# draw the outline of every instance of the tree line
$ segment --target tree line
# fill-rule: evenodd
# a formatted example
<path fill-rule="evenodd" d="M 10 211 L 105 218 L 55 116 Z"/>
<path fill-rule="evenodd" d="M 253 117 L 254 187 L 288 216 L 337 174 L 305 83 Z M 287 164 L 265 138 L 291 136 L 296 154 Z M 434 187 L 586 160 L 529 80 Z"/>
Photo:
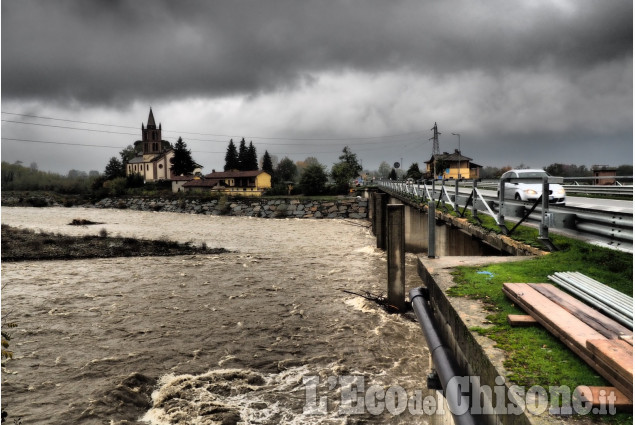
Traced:
<path fill-rule="evenodd" d="M 337 163 L 333 165 L 329 173 L 327 167 L 319 162 L 315 157 L 308 157 L 303 161 L 295 162 L 286 156 L 279 162 L 266 151 L 259 162 L 256 149 L 251 141 L 248 147 L 243 137 L 237 149 L 231 138 L 226 151 L 224 170 L 248 171 L 260 169 L 272 175 L 272 187 L 268 194 L 277 195 L 300 192 L 306 195 L 313 195 L 347 193 L 351 181 L 360 175 L 362 168 L 356 154 L 352 152 L 348 146 L 344 147 Z"/>

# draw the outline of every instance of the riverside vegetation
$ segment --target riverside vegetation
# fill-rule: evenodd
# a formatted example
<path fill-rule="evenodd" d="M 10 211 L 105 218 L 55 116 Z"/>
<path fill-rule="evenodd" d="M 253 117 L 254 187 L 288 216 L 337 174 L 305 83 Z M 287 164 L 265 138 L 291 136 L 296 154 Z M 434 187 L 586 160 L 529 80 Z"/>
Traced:
<path fill-rule="evenodd" d="M 1 227 L 2 245 L 1 261 L 64 260 L 96 258 L 144 256 L 163 256 L 197 254 L 219 254 L 227 251 L 222 248 L 215 248 L 211 249 L 204 245 L 197 246 L 190 243 L 180 243 L 168 240 L 147 240 L 128 237 L 109 237 L 106 229 L 101 229 L 97 235 L 73 236 L 49 233 L 41 233 L 28 229 L 19 229 L 3 224 Z M 88 225 L 78 218 L 74 225 Z"/>

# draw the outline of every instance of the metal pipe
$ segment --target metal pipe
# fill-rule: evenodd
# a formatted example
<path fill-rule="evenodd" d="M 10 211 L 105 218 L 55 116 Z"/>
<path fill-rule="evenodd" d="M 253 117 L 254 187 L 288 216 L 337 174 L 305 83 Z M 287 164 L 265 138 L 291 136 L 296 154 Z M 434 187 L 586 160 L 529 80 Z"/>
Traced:
<path fill-rule="evenodd" d="M 455 425 L 474 425 L 477 423 L 469 410 L 469 395 L 462 393 L 457 381 L 452 379 L 457 376 L 460 376 L 458 367 L 449 348 L 443 344 L 435 326 L 434 320 L 425 296 L 425 292 L 423 288 L 414 288 L 409 293 L 412 306 L 427 342 L 430 353 L 436 370 L 438 375 L 450 410 L 453 416 Z M 465 413 L 459 415 L 454 413 L 465 409 Z M 447 387 L 456 383 L 455 387 L 449 388 Z"/>
<path fill-rule="evenodd" d="M 613 289 L 582 274 L 578 273 L 573 276 L 574 272 L 569 273 L 554 273 L 554 276 L 566 282 L 584 292 L 590 296 L 607 305 L 612 304 L 611 307 L 619 311 L 628 317 L 633 318 L 633 299 Z"/>
<path fill-rule="evenodd" d="M 633 328 L 633 320 L 626 317 L 624 315 L 599 301 L 583 292 L 581 292 L 574 286 L 555 276 L 548 276 L 549 279 L 566 289 L 591 305 L 595 307 L 607 315 L 631 329 Z"/>
<path fill-rule="evenodd" d="M 567 274 L 556 274 L 561 278 L 572 282 L 576 282 L 585 287 L 587 292 L 596 297 L 606 301 L 609 301 L 625 308 L 632 314 L 633 299 L 599 282 L 580 274 L 582 276 L 571 276 Z"/>
<path fill-rule="evenodd" d="M 555 273 L 556 275 L 560 275 L 560 277 L 564 277 L 561 275 L 568 275 L 569 279 L 574 278 L 581 282 L 584 282 L 588 285 L 594 288 L 597 288 L 599 293 L 603 295 L 608 295 L 615 299 L 620 303 L 626 306 L 633 307 L 633 298 L 621 292 L 587 276 L 581 273 L 577 272 L 569 272 L 567 273 Z"/>

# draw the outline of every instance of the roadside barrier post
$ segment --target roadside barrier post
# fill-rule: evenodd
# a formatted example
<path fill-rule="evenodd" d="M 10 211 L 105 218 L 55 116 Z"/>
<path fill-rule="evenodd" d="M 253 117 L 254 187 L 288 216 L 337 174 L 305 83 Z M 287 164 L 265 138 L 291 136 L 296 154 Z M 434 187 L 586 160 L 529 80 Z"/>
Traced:
<path fill-rule="evenodd" d="M 454 200 L 453 200 L 455 204 L 458 204 L 459 194 L 459 179 L 455 180 L 455 196 Z"/>
<path fill-rule="evenodd" d="M 477 197 L 477 179 L 474 179 L 473 182 L 473 190 L 472 188 L 473 193 L 472 212 L 472 216 L 474 219 L 478 219 L 477 214 L 477 205 L 476 207 L 477 201 L 476 203 Z"/>
<path fill-rule="evenodd" d="M 547 176 L 543 176 L 542 181 L 542 215 L 540 227 L 539 232 L 539 238 L 543 240 L 549 240 L 548 226 L 549 204 L 549 184 Z"/>

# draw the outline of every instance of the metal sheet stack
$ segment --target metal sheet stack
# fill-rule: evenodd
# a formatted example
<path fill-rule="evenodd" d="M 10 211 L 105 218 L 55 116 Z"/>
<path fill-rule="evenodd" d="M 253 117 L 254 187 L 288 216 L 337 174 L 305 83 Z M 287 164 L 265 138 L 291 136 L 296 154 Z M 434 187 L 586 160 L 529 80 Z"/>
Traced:
<path fill-rule="evenodd" d="M 579 272 L 558 272 L 553 275 L 548 276 L 549 279 L 569 292 L 576 297 L 583 300 L 605 314 L 633 330 L 633 298 L 626 295 Z"/>

